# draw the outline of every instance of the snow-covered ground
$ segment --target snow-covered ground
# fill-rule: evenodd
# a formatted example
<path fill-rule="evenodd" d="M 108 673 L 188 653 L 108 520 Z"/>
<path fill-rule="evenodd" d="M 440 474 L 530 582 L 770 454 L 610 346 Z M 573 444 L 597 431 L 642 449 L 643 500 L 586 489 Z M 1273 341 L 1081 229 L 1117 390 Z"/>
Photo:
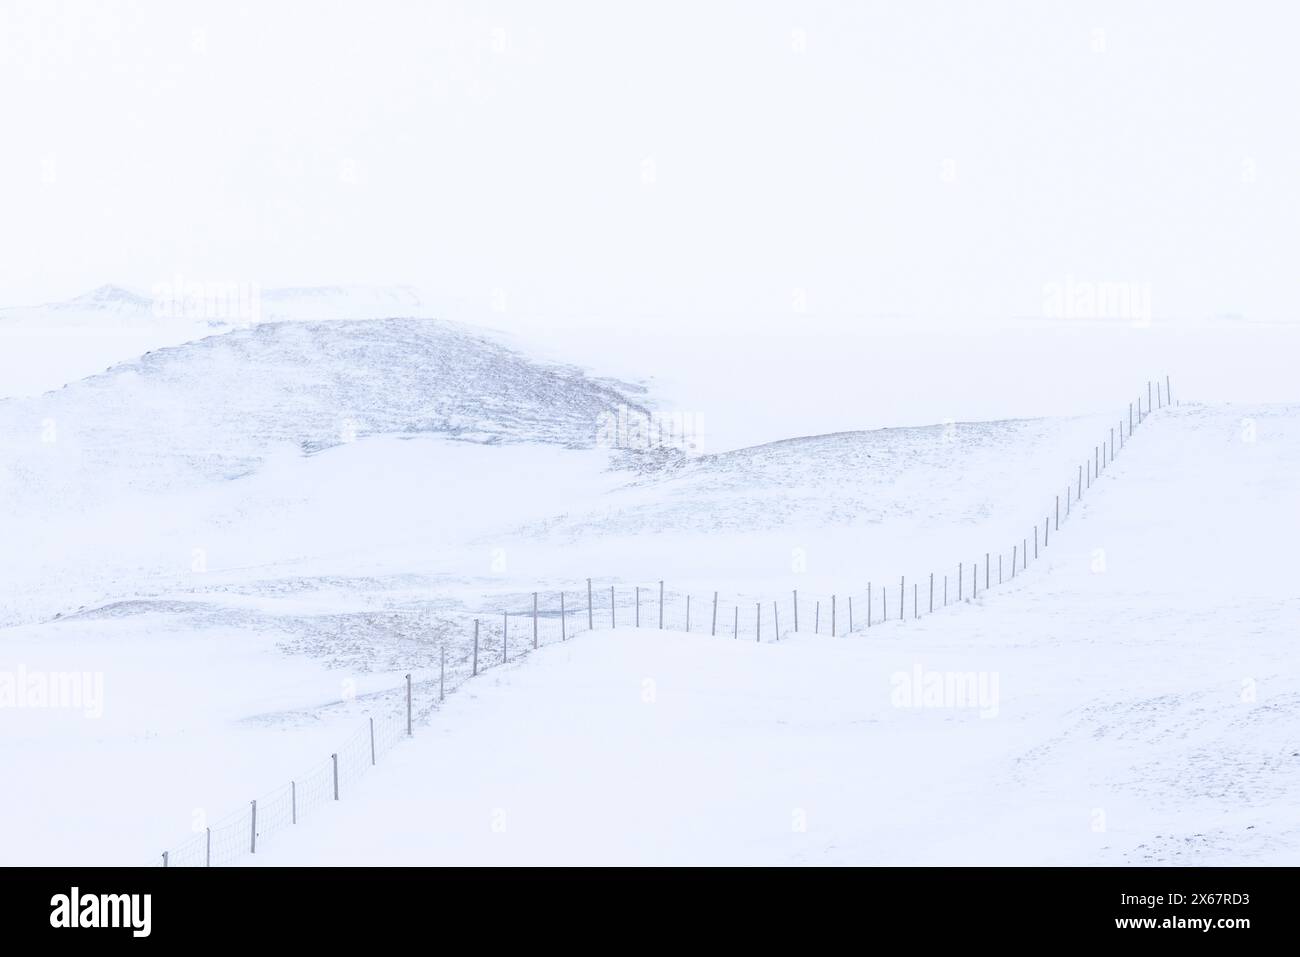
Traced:
<path fill-rule="evenodd" d="M 265 864 L 711 864 L 738 863 L 886 864 L 1295 864 L 1300 857 L 1300 824 L 1293 802 L 1300 785 L 1300 677 L 1293 665 L 1300 606 L 1283 546 L 1300 534 L 1300 408 L 1183 407 L 1159 413 L 1102 479 L 1049 550 L 1013 583 L 955 609 L 834 639 L 805 634 L 761 645 L 643 628 L 593 632 L 469 683 L 343 800 L 315 820 L 274 838 L 255 859 Z"/>

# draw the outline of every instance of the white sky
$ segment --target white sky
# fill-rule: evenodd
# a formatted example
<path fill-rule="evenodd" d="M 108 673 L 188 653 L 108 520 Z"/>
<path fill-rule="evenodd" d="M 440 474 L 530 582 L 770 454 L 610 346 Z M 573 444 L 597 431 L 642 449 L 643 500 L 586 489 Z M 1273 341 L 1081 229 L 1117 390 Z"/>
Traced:
<path fill-rule="evenodd" d="M 1045 283 L 1075 279 L 1149 283 L 1155 316 L 1292 318 L 1300 211 L 1298 7 L 1294 3 L 798 2 L 588 3 L 236 2 L 59 3 L 0 1 L 0 304 L 62 299 L 109 281 L 145 290 L 175 275 L 264 285 L 409 282 L 455 314 L 490 310 L 495 289 L 516 321 L 726 329 L 759 315 L 832 324 L 883 314 L 979 318 L 1042 313 Z"/>

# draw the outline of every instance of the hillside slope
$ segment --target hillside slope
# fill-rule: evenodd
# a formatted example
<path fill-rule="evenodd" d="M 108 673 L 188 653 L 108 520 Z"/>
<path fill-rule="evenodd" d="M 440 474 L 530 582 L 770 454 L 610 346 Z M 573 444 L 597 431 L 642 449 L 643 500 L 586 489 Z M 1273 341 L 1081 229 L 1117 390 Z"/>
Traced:
<path fill-rule="evenodd" d="M 803 635 L 778 643 L 755 644 L 645 630 L 591 633 L 467 686 L 410 742 L 359 783 L 353 798 L 268 843 L 256 859 L 266 864 L 667 863 L 980 864 L 1296 863 L 1300 858 L 1300 826 L 1291 807 L 1300 782 L 1300 676 L 1294 667 L 1294 636 L 1300 613 L 1285 548 L 1300 532 L 1300 408 L 1185 407 L 1163 411 L 1145 427 L 1145 442 L 1108 471 L 1042 561 L 999 591 L 942 613 L 838 639 Z M 948 675 L 971 677 L 971 685 L 943 684 Z"/>

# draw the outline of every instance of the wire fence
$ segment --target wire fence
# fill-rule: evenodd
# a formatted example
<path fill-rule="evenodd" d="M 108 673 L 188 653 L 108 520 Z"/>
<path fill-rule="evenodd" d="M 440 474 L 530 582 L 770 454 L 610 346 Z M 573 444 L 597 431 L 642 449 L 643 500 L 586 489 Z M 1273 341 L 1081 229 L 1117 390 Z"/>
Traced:
<path fill-rule="evenodd" d="M 465 641 L 442 643 L 437 671 L 404 675 L 404 686 L 367 696 L 386 710 L 367 718 L 335 752 L 278 788 L 205 828 L 151 862 L 151 866 L 230 866 L 258 850 L 264 838 L 309 819 L 328 803 L 342 800 L 367 771 L 430 718 L 447 695 L 484 671 L 525 658 L 531 651 L 594 630 L 625 627 L 662 629 L 753 642 L 775 642 L 794 633 L 841 637 L 897 621 L 921 618 L 1008 584 L 1042 556 L 1093 486 L 1153 411 L 1171 405 L 1168 376 L 1163 384 L 1149 381 L 1145 408 L 1141 396 L 1077 468 L 1072 480 L 1049 498 L 1042 520 L 1009 545 L 916 577 L 899 576 L 897 583 L 865 583 L 863 589 L 822 595 L 793 591 L 774 598 L 741 597 L 667 589 L 663 581 L 603 584 L 589 579 L 579 588 L 498 596 L 507 608 L 493 616 L 464 616 Z"/>

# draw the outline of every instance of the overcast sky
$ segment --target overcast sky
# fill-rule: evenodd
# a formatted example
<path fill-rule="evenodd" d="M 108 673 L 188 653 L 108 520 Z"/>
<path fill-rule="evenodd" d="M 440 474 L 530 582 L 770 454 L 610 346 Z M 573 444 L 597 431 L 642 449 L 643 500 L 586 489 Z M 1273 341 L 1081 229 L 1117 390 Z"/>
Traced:
<path fill-rule="evenodd" d="M 505 308 L 516 320 L 718 329 L 761 316 L 832 324 L 885 314 L 961 317 L 1041 314 L 1047 284 L 1074 280 L 1148 284 L 1154 316 L 1293 318 L 1300 216 L 1297 36 L 1300 8 L 1296 3 L 800 2 L 221 2 L 64 3 L 0 1 L 0 303 L 19 304 L 66 298 L 108 281 L 146 290 L 172 276 L 262 284 L 410 283 L 453 312 Z"/>

